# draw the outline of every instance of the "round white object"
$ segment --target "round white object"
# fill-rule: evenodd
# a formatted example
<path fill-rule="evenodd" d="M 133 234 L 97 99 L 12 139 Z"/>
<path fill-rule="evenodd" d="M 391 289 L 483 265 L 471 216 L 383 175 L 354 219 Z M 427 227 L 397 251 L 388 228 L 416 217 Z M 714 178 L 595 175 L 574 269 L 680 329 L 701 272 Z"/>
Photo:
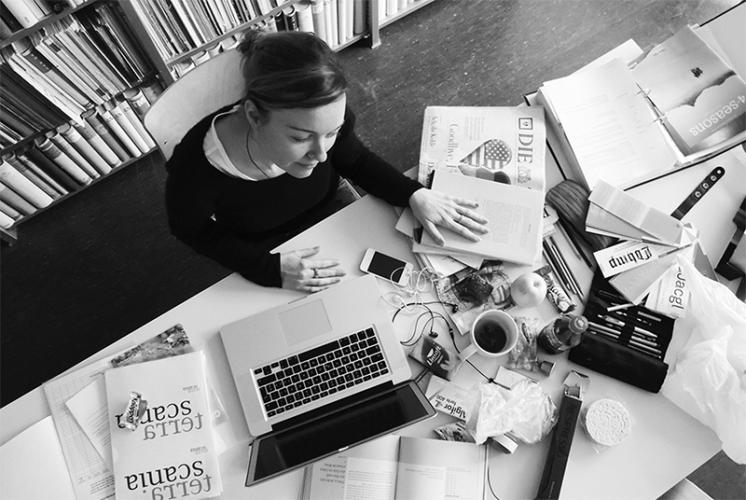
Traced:
<path fill-rule="evenodd" d="M 613 446 L 622 442 L 629 434 L 631 430 L 631 418 L 629 413 L 625 406 L 618 401 L 611 399 L 601 399 L 592 403 L 587 410 L 585 417 L 585 427 L 590 437 L 599 444 L 606 446 Z"/>

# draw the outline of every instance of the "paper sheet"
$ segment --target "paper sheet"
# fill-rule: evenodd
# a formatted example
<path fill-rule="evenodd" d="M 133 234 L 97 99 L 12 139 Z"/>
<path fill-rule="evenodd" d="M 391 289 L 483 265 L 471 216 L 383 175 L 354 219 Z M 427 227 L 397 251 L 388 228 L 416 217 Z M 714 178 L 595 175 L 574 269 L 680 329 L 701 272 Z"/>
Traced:
<path fill-rule="evenodd" d="M 54 421 L 76 495 L 77 500 L 97 500 L 114 498 L 114 476 L 65 404 L 67 400 L 83 389 L 110 367 L 109 359 L 105 358 L 46 383 L 43 387 Z"/>
<path fill-rule="evenodd" d="M 25 430 L 0 447 L 0 497 L 9 500 L 17 499 L 32 500 L 75 500 L 75 495 L 52 417 L 48 416 Z"/>
<path fill-rule="evenodd" d="M 89 439 L 110 470 L 112 465 L 111 446 L 111 438 L 108 421 L 106 395 L 106 389 L 103 376 L 97 376 L 91 383 L 66 402 L 67 407 L 85 434 Z"/>

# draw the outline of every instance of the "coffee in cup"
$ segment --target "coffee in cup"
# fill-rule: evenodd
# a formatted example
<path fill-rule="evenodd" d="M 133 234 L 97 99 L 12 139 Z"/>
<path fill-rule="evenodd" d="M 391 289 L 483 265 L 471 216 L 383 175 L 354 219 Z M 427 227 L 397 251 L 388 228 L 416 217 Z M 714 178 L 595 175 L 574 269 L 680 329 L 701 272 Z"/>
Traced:
<path fill-rule="evenodd" d="M 483 312 L 475 319 L 470 332 L 471 344 L 459 354 L 463 360 L 478 352 L 486 357 L 497 357 L 508 353 L 515 345 L 517 341 L 518 329 L 516 323 L 510 315 L 502 311 L 496 310 L 488 310 Z"/>

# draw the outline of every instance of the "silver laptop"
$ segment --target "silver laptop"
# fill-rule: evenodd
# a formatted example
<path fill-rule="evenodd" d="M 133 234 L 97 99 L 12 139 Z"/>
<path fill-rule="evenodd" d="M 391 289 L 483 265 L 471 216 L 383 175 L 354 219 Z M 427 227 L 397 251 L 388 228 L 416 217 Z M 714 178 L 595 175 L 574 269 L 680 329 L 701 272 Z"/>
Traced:
<path fill-rule="evenodd" d="M 342 282 L 324 291 L 263 312 L 225 326 L 220 333 L 250 433 L 257 438 L 252 444 L 246 486 L 250 485 L 302 466 L 320 458 L 434 415 L 432 407 L 414 382 L 404 353 L 382 304 L 375 278 L 370 275 Z"/>

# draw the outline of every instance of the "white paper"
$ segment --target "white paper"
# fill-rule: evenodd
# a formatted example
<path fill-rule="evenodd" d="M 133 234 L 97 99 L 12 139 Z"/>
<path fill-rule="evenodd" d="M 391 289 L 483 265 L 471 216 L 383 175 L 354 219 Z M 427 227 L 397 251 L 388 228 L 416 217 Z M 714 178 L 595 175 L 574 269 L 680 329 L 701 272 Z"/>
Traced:
<path fill-rule="evenodd" d="M 105 358 L 46 383 L 43 387 L 55 424 L 61 445 L 75 490 L 77 500 L 89 500 L 110 499 L 114 497 L 114 477 L 110 470 L 65 404 L 68 399 L 84 388 L 110 367 L 110 360 Z"/>
<path fill-rule="evenodd" d="M 348 457 L 346 467 L 344 500 L 394 500 L 394 495 L 397 464 L 393 461 Z"/>
<path fill-rule="evenodd" d="M 541 92 L 550 103 L 559 122 L 571 145 L 589 188 L 592 189 L 598 180 L 602 179 L 617 187 L 625 187 L 654 173 L 668 171 L 674 168 L 678 159 L 639 90 L 624 62 L 616 59 L 599 67 L 590 68 L 561 79 L 546 82 L 541 88 Z"/>
<path fill-rule="evenodd" d="M 108 420 L 105 383 L 102 376 L 97 376 L 95 380 L 67 401 L 66 405 L 78 424 L 89 439 L 110 470 L 112 465 L 111 450 L 111 438 Z"/>
<path fill-rule="evenodd" d="M 25 430 L 0 447 L 0 497 L 9 500 L 19 499 L 28 500 L 75 500 L 75 495 L 52 417 L 48 416 Z"/>
<path fill-rule="evenodd" d="M 446 467 L 405 463 L 400 463 L 398 470 L 398 479 L 397 498 L 411 500 L 431 500 L 451 498 L 460 498 L 457 496 L 446 496 Z"/>

